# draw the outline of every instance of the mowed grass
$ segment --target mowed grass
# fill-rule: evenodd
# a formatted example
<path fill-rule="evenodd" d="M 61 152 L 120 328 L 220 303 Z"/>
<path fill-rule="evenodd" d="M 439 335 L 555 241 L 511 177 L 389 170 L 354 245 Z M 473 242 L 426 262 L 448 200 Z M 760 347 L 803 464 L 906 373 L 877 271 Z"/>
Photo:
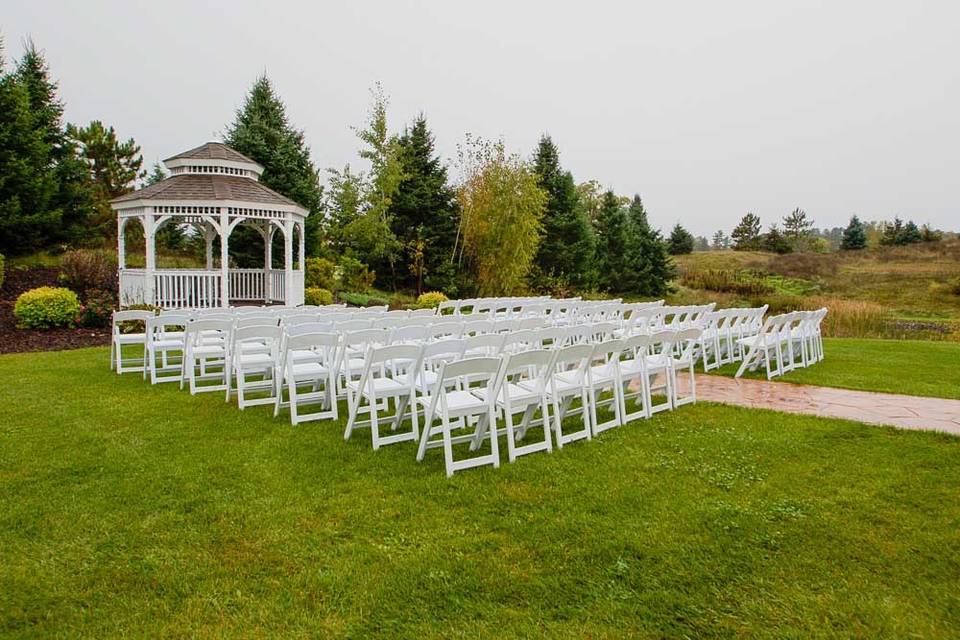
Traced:
<path fill-rule="evenodd" d="M 6 637 L 227 636 L 432 638 L 437 637 L 777 637 L 943 637 L 956 634 L 960 621 L 960 439 L 931 433 L 901 432 L 849 422 L 701 404 L 605 433 L 598 440 L 445 479 L 439 450 L 418 465 L 411 443 L 372 452 L 368 437 L 343 442 L 341 424 L 317 423 L 293 427 L 263 407 L 241 412 L 217 394 L 193 397 L 170 386 L 150 387 L 135 377 L 108 373 L 106 349 L 0 356 L 0 634 Z M 836 345 L 828 345 L 828 358 L 838 358 Z"/>
<path fill-rule="evenodd" d="M 795 370 L 774 379 L 778 381 L 851 389 L 953 399 L 960 399 L 960 344 L 950 342 L 833 338 L 824 338 L 825 360 L 810 367 Z M 766 379 L 766 369 L 761 365 L 755 372 L 746 371 L 744 378 Z M 734 376 L 739 366 L 738 362 L 713 372 L 721 375 Z"/>

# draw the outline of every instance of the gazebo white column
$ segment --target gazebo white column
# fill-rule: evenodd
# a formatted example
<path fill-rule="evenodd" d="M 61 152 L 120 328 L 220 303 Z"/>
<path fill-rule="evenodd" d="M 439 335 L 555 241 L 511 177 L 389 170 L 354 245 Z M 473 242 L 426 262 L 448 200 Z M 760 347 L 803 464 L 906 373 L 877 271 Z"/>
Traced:
<path fill-rule="evenodd" d="M 274 235 L 276 228 L 270 221 L 266 221 L 263 226 L 261 232 L 264 239 L 264 302 L 268 304 L 273 300 L 273 290 L 272 267 L 272 244 Z"/>
<path fill-rule="evenodd" d="M 126 267 L 125 258 L 125 236 L 124 238 L 126 219 L 119 216 L 117 222 L 118 244 L 118 269 L 123 269 Z"/>
<path fill-rule="evenodd" d="M 229 306 L 229 297 L 230 293 L 229 280 L 229 265 L 228 242 L 230 231 L 228 207 L 220 207 L 220 230 L 221 268 L 221 307 L 225 308 Z"/>
<path fill-rule="evenodd" d="M 144 275 L 145 281 L 144 286 L 146 299 L 148 304 L 156 304 L 155 289 L 155 277 L 156 267 L 155 244 L 155 220 L 154 209 L 151 207 L 147 207 L 143 216 L 143 221 L 145 244 L 145 266 Z"/>
<path fill-rule="evenodd" d="M 284 280 L 285 284 L 284 291 L 284 304 L 289 304 L 292 298 L 293 278 L 293 246 L 292 241 L 294 222 L 288 215 L 284 222 Z"/>

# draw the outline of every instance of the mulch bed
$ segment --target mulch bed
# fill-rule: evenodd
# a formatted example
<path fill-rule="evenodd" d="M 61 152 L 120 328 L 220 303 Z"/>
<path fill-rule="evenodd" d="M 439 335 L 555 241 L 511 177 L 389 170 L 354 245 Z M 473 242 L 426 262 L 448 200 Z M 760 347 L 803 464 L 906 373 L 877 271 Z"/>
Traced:
<path fill-rule="evenodd" d="M 57 286 L 58 269 L 54 268 L 34 267 L 36 268 L 7 268 L 3 285 L 0 289 L 0 353 L 60 350 L 109 345 L 110 333 L 109 329 L 67 329 L 33 330 L 17 329 L 13 313 L 13 307 L 16 299 L 23 291 L 42 286 Z"/>

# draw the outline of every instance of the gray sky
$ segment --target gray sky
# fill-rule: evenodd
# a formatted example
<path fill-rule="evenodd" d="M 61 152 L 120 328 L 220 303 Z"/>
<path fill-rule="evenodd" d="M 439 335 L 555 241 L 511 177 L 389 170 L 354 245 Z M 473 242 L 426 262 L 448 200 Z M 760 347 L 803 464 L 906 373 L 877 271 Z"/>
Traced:
<path fill-rule="evenodd" d="M 391 98 L 390 126 L 397 130 L 423 110 L 448 160 L 466 132 L 504 139 L 509 149 L 530 155 L 541 132 L 549 132 L 560 148 L 562 161 L 579 182 L 593 178 L 623 194 L 641 193 L 654 223 L 666 229 L 679 220 L 697 235 L 731 228 L 748 209 L 758 213 L 766 225 L 800 205 L 822 226 L 843 225 L 852 212 L 870 220 L 898 215 L 960 230 L 957 154 L 960 144 L 960 2 L 905 1 L 591 2 L 272 2 L 51 2 L 32 0 L 5 3 L 2 28 L 8 60 L 21 54 L 23 37 L 31 36 L 46 53 L 72 122 L 101 119 L 141 144 L 147 164 L 214 138 L 224 129 L 256 75 L 265 70 L 284 99 L 294 125 L 304 129 L 318 168 L 359 163 L 352 126 L 363 123 L 373 82 L 380 81 Z"/>

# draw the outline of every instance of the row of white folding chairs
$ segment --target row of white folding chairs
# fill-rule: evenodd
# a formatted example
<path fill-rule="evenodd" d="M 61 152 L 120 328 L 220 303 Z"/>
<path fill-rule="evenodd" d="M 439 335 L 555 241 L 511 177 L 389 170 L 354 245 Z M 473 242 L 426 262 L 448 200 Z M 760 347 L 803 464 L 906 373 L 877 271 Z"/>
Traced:
<path fill-rule="evenodd" d="M 706 315 L 703 333 L 700 344 L 700 356 L 705 371 L 710 371 L 731 363 L 741 361 L 746 353 L 742 340 L 756 336 L 763 326 L 768 305 L 755 308 L 730 308 L 712 311 Z"/>
<path fill-rule="evenodd" d="M 756 336 L 738 339 L 739 344 L 747 351 L 735 377 L 740 377 L 748 370 L 756 370 L 762 363 L 765 367 L 768 380 L 798 368 L 806 367 L 822 360 L 824 356 L 822 339 L 821 324 L 827 313 L 827 308 L 811 311 L 799 311 L 767 317 Z"/>
<path fill-rule="evenodd" d="M 604 431 L 695 400 L 694 351 L 700 332 L 696 328 L 678 332 L 670 331 L 548 348 L 472 352 L 463 341 L 452 340 L 431 344 L 370 345 L 362 361 L 362 373 L 346 383 L 349 414 L 344 437 L 348 440 L 357 428 L 370 428 L 372 448 L 404 441 L 418 441 L 417 459 L 422 461 L 428 448 L 443 448 L 447 476 L 464 469 L 485 464 L 500 465 L 497 436 L 506 435 L 509 460 L 538 451 L 548 451 L 578 439 L 590 439 Z M 453 445 L 468 442 L 470 451 L 476 451 L 489 440 L 490 452 L 456 460 Z M 581 415 L 583 427 L 566 433 L 563 424 L 566 417 Z M 677 382 L 677 372 L 689 371 L 689 392 L 681 395 Z M 653 405 L 653 390 L 664 389 L 666 400 Z M 600 422 L 597 409 L 609 406 L 612 416 Z M 539 435 L 531 442 L 524 439 L 531 429 Z M 419 412 L 423 412 L 423 431 L 419 426 Z M 663 379 L 659 387 L 653 387 L 656 378 Z M 388 426 L 391 432 L 385 435 L 380 432 Z M 405 421 L 410 428 L 400 429 Z"/>

